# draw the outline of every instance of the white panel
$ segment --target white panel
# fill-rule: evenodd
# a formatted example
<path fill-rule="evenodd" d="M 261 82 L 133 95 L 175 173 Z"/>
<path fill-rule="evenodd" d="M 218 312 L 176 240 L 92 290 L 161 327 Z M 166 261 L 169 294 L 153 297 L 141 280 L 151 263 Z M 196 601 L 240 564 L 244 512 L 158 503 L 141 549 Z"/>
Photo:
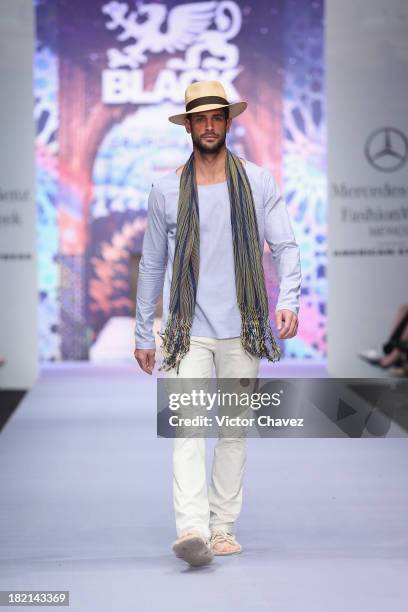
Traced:
<path fill-rule="evenodd" d="M 334 376 L 366 377 L 389 376 L 387 372 L 367 364 L 357 356 L 360 350 L 382 345 L 388 337 L 399 306 L 408 302 L 408 3 L 401 0 L 327 0 L 327 30 L 326 28 L 329 186 L 329 235 L 328 370 Z M 351 250 L 349 255 L 338 255 Z"/>
<path fill-rule="evenodd" d="M 37 290 L 36 267 L 36 226 L 34 164 L 34 135 L 32 70 L 34 35 L 32 0 L 1 0 L 0 7 L 0 115 L 1 127 L 0 160 L 0 355 L 6 362 L 0 369 L 0 388 L 28 388 L 37 377 Z"/>

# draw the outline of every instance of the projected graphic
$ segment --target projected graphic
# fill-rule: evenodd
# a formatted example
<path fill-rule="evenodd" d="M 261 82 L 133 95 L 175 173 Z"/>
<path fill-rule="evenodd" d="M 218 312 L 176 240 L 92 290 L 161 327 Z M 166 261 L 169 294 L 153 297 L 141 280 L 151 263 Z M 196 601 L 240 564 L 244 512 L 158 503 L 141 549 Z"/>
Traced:
<path fill-rule="evenodd" d="M 37 48 L 35 68 L 38 182 L 40 346 L 42 360 L 85 359 L 112 317 L 134 317 L 131 261 L 140 253 L 146 224 L 147 197 L 154 178 L 184 163 L 191 151 L 191 143 L 183 128 L 171 124 L 166 117 L 182 111 L 185 86 L 197 79 L 221 79 L 231 100 L 248 100 L 248 110 L 233 122 L 227 145 L 236 153 L 270 169 L 283 191 L 301 250 L 303 282 L 298 336 L 283 344 L 286 357 L 322 358 L 326 351 L 326 238 L 325 125 L 323 55 L 323 2 L 304 3 L 299 1 L 237 2 L 230 0 L 201 2 L 94 2 L 37 0 Z M 277 281 L 269 251 L 265 247 L 264 262 L 272 318 L 277 296 Z"/>

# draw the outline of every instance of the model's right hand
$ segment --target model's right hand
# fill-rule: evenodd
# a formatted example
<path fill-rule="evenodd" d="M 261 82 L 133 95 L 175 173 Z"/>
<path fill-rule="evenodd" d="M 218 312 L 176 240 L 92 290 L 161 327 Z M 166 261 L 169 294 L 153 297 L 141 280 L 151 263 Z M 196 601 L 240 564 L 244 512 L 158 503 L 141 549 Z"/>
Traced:
<path fill-rule="evenodd" d="M 155 349 L 135 349 L 134 354 L 135 358 L 137 361 L 141 369 L 146 373 L 151 375 L 155 365 Z"/>

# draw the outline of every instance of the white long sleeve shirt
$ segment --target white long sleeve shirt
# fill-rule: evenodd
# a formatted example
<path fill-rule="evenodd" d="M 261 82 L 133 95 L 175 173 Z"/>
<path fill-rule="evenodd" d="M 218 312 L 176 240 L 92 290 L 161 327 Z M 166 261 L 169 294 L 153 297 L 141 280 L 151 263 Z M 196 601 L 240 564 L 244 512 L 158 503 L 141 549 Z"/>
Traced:
<path fill-rule="evenodd" d="M 241 318 L 236 295 L 234 263 L 229 195 L 226 181 L 215 184 L 198 186 L 200 229 L 200 262 L 195 311 L 190 334 L 215 338 L 227 338 L 241 336 Z M 163 315 L 160 333 L 164 333 L 168 316 L 170 291 L 175 244 L 180 177 L 173 171 L 162 176 L 152 186 L 148 202 L 147 228 L 144 236 L 142 256 L 140 261 L 137 294 L 135 339 L 137 348 L 155 348 L 155 341 L 152 330 L 156 305 L 163 287 Z M 253 195 L 258 225 L 260 252 L 263 251 L 264 239 L 268 243 L 277 269 L 279 281 L 279 295 L 276 310 L 288 309 L 298 314 L 301 278 L 299 248 L 294 235 L 285 203 L 269 170 L 249 161 L 244 160 Z"/>

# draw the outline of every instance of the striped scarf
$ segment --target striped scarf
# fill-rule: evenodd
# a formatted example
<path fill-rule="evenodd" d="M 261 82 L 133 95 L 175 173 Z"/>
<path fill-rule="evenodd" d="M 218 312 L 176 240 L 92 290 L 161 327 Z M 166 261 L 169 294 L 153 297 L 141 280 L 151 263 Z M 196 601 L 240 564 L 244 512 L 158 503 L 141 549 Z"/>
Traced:
<path fill-rule="evenodd" d="M 226 162 L 226 175 L 230 202 L 237 301 L 241 315 L 241 344 L 248 353 L 260 358 L 265 357 L 270 361 L 278 361 L 280 357 L 280 350 L 273 336 L 269 321 L 268 303 L 258 233 L 258 228 L 251 187 L 245 170 L 238 157 L 227 149 Z M 194 157 L 192 153 L 181 174 L 177 218 L 176 241 L 170 293 L 169 314 L 164 334 L 159 334 L 163 340 L 163 362 L 160 370 L 169 370 L 176 367 L 178 375 L 181 360 L 189 350 L 192 322 L 195 308 L 199 269 L 199 257 L 200 233 L 198 195 L 195 171 Z"/>

